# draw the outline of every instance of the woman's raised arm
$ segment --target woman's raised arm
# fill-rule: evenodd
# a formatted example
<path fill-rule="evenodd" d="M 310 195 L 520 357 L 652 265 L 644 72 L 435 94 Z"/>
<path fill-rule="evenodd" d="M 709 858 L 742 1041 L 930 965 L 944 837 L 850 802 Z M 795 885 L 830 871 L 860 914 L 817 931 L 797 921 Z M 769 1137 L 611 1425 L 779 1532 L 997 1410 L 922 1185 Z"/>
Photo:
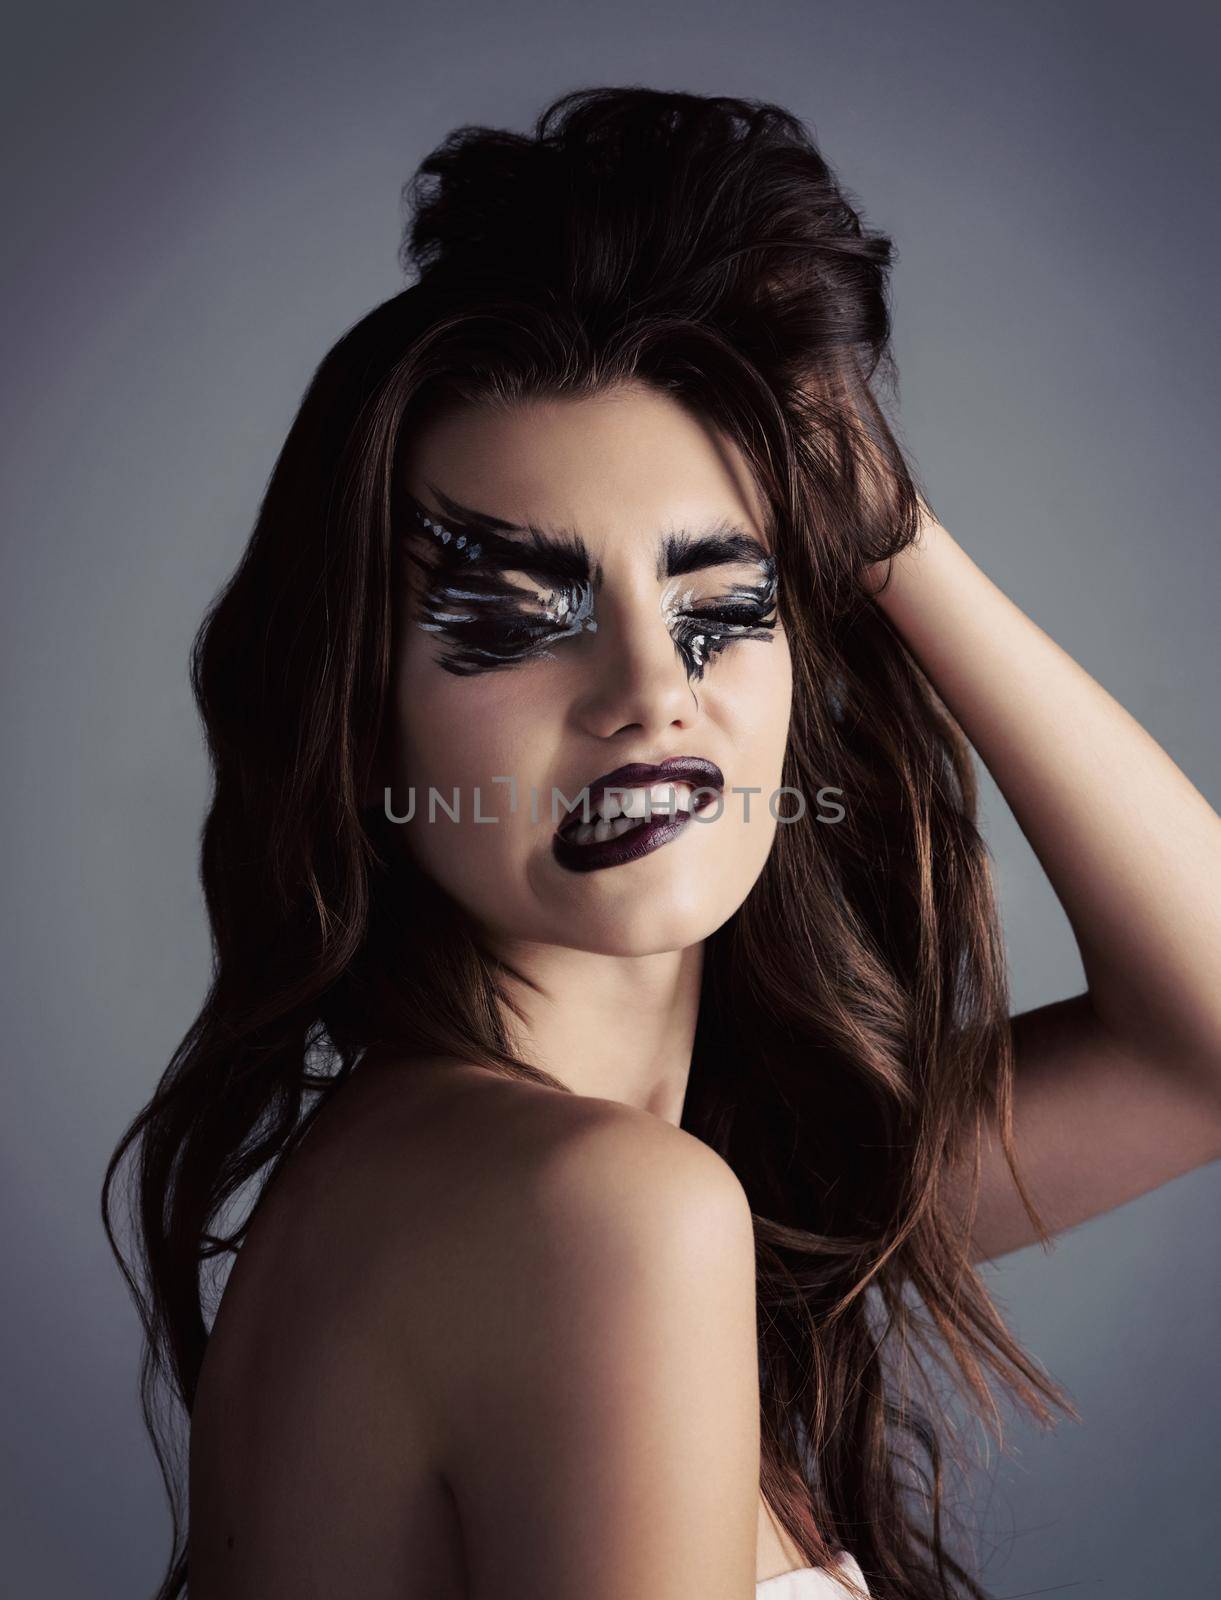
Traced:
<path fill-rule="evenodd" d="M 1014 1016 L 1014 1129 L 1019 1163 L 1051 1231 L 1060 1231 L 1221 1156 L 1221 819 L 1165 751 L 1125 709 L 997 587 L 935 519 L 926 515 L 920 539 L 893 562 L 889 581 L 879 593 L 880 570 L 870 577 L 875 599 L 905 640 L 987 766 L 1042 864 L 1074 930 L 1088 984 L 1084 993 Z M 977 1260 L 1033 1242 L 1033 1230 L 992 1129 L 973 1230 Z"/>

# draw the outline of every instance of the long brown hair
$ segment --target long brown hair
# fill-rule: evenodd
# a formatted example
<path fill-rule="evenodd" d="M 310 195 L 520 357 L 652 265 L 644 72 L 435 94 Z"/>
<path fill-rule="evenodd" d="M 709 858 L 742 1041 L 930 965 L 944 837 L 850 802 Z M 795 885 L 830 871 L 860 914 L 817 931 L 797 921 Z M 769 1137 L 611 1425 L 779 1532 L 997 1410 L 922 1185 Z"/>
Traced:
<path fill-rule="evenodd" d="M 931 1360 L 1001 1436 L 989 1370 L 1044 1423 L 1071 1404 L 1008 1333 L 968 1256 L 968 1219 L 949 1212 L 939 1181 L 949 1160 L 970 1157 L 991 1109 L 1013 1172 L 1009 1011 L 1005 965 L 969 747 L 919 666 L 861 584 L 864 567 L 897 554 L 916 536 L 921 494 L 883 407 L 895 391 L 887 294 L 891 242 L 864 226 L 799 120 L 773 104 L 634 88 L 583 89 L 550 105 L 530 135 L 464 126 L 427 157 L 412 182 L 403 260 L 416 281 L 349 329 L 319 365 L 278 458 L 242 561 L 204 618 L 192 652 L 192 679 L 215 771 L 200 864 L 215 951 L 209 996 L 108 1168 L 102 1213 L 145 1320 L 144 1406 L 170 1490 L 175 1540 L 160 1600 L 181 1594 L 189 1566 L 172 1403 L 191 1411 L 206 1344 L 215 1268 L 241 1246 L 255 1194 L 372 1045 L 463 1060 L 564 1090 L 511 1048 L 503 974 L 463 911 L 394 848 L 380 810 L 363 805 L 388 702 L 403 490 L 399 467 L 410 430 L 446 400 L 510 406 L 528 396 L 585 396 L 622 382 L 648 383 L 709 419 L 739 443 L 774 511 L 784 621 L 795 663 L 793 711 L 784 782 L 805 797 L 827 784 L 842 790 L 843 820 L 780 827 L 761 878 L 737 913 L 710 938 L 683 1124 L 730 1162 L 756 1218 L 764 1492 L 812 1565 L 849 1546 L 882 1600 L 986 1594 L 948 1547 L 943 1517 L 947 1419 L 916 1404 Z M 128 1263 L 116 1241 L 116 1179 L 129 1162 L 137 1251 Z"/>

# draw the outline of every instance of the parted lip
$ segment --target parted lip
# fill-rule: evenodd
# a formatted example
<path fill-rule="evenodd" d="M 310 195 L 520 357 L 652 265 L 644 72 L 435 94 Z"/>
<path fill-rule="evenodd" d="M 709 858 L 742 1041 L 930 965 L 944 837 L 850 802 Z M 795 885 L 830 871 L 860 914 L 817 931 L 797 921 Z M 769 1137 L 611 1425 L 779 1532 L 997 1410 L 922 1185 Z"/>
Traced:
<path fill-rule="evenodd" d="M 641 788 L 665 782 L 687 781 L 694 787 L 723 790 L 725 780 L 721 770 L 713 761 L 695 756 L 676 756 L 658 764 L 630 763 L 603 775 L 584 787 L 571 808 L 565 826 L 580 811 L 587 792 L 590 810 L 596 806 L 607 789 Z"/>

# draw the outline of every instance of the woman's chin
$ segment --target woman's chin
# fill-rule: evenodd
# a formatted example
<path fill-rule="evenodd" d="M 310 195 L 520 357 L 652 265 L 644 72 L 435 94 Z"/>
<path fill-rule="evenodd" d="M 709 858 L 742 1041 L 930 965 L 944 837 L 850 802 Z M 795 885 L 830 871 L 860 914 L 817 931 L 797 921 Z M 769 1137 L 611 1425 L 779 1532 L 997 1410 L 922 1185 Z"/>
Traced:
<path fill-rule="evenodd" d="M 583 904 L 556 916 L 553 923 L 554 941 L 576 949 L 616 956 L 643 956 L 686 949 L 703 941 L 732 915 L 739 901 L 709 894 L 709 884 L 667 883 L 663 881 L 651 886 L 647 896 L 637 892 L 613 893 L 610 886 L 587 882 Z"/>

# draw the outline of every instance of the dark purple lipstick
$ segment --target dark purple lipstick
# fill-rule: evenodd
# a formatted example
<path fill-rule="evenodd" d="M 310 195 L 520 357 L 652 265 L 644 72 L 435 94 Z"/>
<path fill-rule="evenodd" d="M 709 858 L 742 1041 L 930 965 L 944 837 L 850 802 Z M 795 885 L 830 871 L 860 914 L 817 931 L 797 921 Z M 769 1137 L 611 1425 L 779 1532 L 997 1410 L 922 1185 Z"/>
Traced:
<path fill-rule="evenodd" d="M 635 763 L 622 766 L 592 782 L 580 791 L 573 812 L 553 837 L 553 854 L 561 866 L 574 871 L 592 871 L 633 861 L 671 841 L 691 822 L 692 816 L 715 803 L 724 786 L 724 777 L 717 764 L 700 757 L 674 757 L 658 765 Z M 640 819 L 634 826 L 617 837 L 600 842 L 575 843 L 570 834 L 586 820 L 595 821 L 593 812 L 606 790 L 634 789 L 681 781 L 702 792 L 693 796 L 692 811 L 675 810 Z"/>

